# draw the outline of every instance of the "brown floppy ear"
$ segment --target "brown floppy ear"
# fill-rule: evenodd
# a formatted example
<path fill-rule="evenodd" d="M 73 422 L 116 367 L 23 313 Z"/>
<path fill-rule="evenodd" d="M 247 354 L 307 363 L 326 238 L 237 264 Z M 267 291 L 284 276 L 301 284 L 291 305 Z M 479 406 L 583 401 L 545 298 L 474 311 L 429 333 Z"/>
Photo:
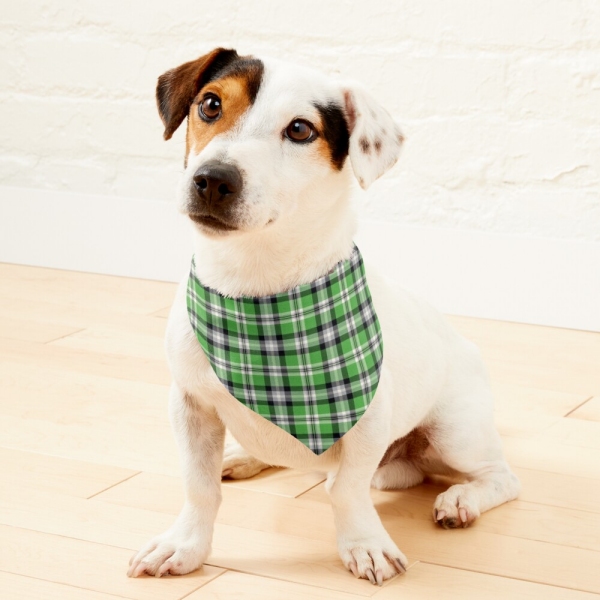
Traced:
<path fill-rule="evenodd" d="M 238 58 L 237 52 L 232 49 L 218 48 L 207 54 L 168 71 L 159 77 L 156 90 L 156 97 L 159 114 L 165 126 L 164 140 L 170 139 L 187 115 L 190 107 L 199 90 L 209 80 L 210 76 Z"/>

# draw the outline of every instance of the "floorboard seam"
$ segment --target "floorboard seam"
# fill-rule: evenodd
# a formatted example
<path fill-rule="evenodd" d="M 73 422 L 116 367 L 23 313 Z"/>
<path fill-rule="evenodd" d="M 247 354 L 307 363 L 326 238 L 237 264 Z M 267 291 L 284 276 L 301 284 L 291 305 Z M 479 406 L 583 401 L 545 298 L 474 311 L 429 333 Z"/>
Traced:
<path fill-rule="evenodd" d="M 563 418 L 567 417 L 593 399 L 594 396 L 590 396 L 590 397 L 584 400 L 583 402 L 572 409 L 563 416 Z"/>
<path fill-rule="evenodd" d="M 366 598 L 372 598 L 377 592 L 377 590 L 371 594 L 365 594 L 361 592 L 352 592 L 341 590 L 338 588 L 326 587 L 307 582 L 301 582 L 281 577 L 277 577 L 270 575 L 242 570 L 229 567 L 225 567 L 208 562 L 206 564 L 213 567 L 225 569 L 228 571 L 261 578 L 295 584 L 327 591 L 330 591 L 338 593 L 347 594 L 350 596 L 360 596 Z M 353 576 L 348 570 L 348 577 L 352 578 Z M 411 565 L 410 569 L 415 565 Z"/>
<path fill-rule="evenodd" d="M 47 341 L 43 342 L 44 345 L 50 344 L 57 341 L 71 336 L 81 332 L 88 328 L 81 328 L 64 335 L 58 337 Z"/>
<path fill-rule="evenodd" d="M 505 575 L 474 569 L 463 568 L 440 563 L 433 562 L 428 560 L 421 560 L 420 563 L 468 572 L 478 573 L 483 575 L 497 577 L 519 581 L 523 581 L 534 584 L 568 590 L 577 591 L 590 594 L 598 595 L 598 592 L 587 589 L 575 587 L 570 587 L 554 583 L 544 582 L 513 576 Z"/>
<path fill-rule="evenodd" d="M 123 479 L 97 492 L 91 495 L 86 498 L 88 500 L 93 498 L 125 482 L 142 473 L 142 471 L 137 471 L 139 472 L 134 473 Z"/>
<path fill-rule="evenodd" d="M 228 570 L 221 567 L 216 567 L 214 568 L 219 568 L 223 570 L 214 577 L 205 583 L 200 585 L 200 586 L 180 597 L 179 600 L 183 600 L 200 589 L 208 585 L 225 574 Z"/>
<path fill-rule="evenodd" d="M 51 583 L 75 589 L 85 590 L 86 591 L 99 594 L 104 594 L 110 597 L 120 598 L 124 598 L 126 600 L 132 600 L 130 596 L 124 596 L 111 592 L 100 591 L 100 590 L 89 588 L 84 587 L 50 579 L 47 579 L 30 575 L 24 575 L 20 573 L 15 573 L 4 569 L 0 569 L 0 573 L 1 572 L 20 577 L 27 579 L 31 579 L 47 583 Z"/>
<path fill-rule="evenodd" d="M 23 525 L 15 525 L 3 522 L 5 523 L 0 523 L 1 526 L 33 533 L 45 536 L 57 537 L 60 538 L 97 546 L 101 546 L 118 550 L 126 550 L 130 552 L 136 552 L 140 549 L 136 546 L 132 546 L 116 545 L 111 543 L 96 541 L 81 537 L 77 537 L 70 535 L 60 533 L 56 533 Z"/>

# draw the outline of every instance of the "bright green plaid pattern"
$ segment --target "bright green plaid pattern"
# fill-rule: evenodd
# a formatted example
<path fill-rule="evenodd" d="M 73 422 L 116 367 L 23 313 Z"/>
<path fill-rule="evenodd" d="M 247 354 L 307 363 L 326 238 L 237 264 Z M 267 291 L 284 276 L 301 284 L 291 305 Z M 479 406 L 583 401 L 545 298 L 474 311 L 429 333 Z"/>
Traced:
<path fill-rule="evenodd" d="M 229 298 L 201 284 L 196 276 L 193 259 L 187 290 L 187 306 L 191 324 L 217 376 L 234 397 L 248 407 L 294 436 L 317 454 L 322 453 L 351 428 L 366 410 L 377 388 L 383 353 L 382 336 L 366 280 L 361 254 L 355 245 L 350 258 L 337 264 L 332 272 L 312 282 L 272 296 Z"/>

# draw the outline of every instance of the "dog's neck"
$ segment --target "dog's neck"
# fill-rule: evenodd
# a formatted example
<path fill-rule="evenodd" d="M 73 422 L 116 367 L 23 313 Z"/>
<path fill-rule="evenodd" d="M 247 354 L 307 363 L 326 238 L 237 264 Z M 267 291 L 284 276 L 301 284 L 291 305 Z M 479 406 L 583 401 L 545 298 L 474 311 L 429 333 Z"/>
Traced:
<path fill-rule="evenodd" d="M 328 213 L 316 219 L 306 214 L 293 214 L 260 231 L 239 233 L 220 237 L 209 237 L 196 232 L 194 242 L 196 274 L 203 284 L 231 297 L 272 295 L 312 281 L 328 272 L 340 261 L 348 258 L 352 251 L 357 219 L 349 203 L 348 194 L 344 192 Z"/>

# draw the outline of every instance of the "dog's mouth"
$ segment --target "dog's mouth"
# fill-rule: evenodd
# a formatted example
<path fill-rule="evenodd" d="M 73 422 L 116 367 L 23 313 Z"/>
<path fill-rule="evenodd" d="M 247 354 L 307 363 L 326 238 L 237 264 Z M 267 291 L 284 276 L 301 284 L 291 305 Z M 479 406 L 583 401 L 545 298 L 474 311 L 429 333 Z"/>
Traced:
<path fill-rule="evenodd" d="M 236 227 L 225 222 L 211 215 L 203 215 L 190 213 L 188 216 L 196 223 L 202 226 L 212 230 L 221 231 L 233 231 L 237 229 Z"/>

